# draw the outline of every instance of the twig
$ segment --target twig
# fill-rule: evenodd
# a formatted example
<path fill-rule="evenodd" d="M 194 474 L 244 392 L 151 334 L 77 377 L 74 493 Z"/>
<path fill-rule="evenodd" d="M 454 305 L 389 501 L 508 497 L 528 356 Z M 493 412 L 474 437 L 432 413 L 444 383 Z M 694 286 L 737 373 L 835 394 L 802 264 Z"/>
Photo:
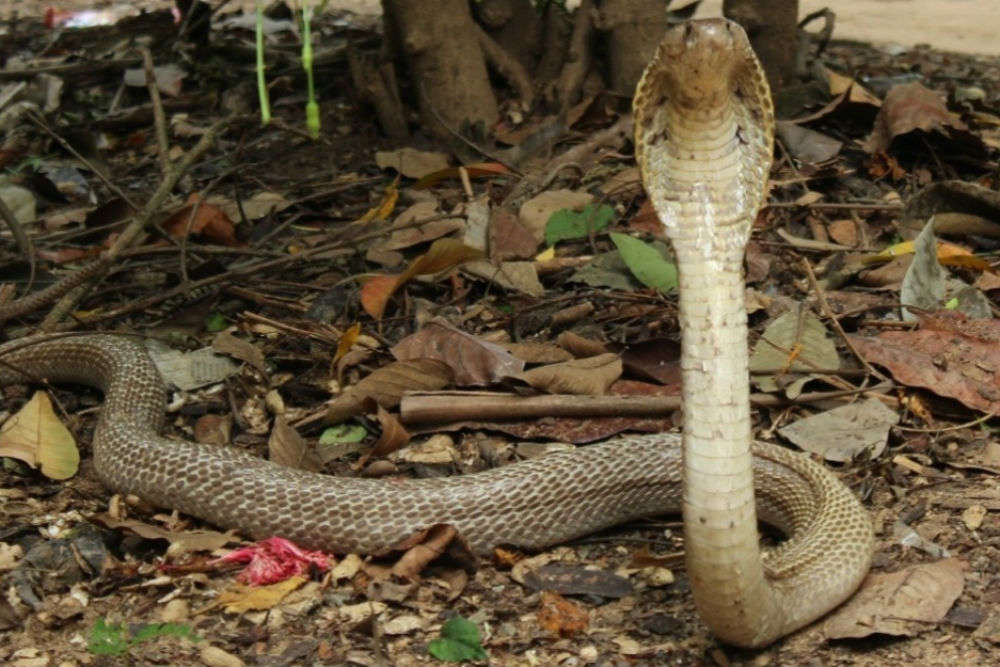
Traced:
<path fill-rule="evenodd" d="M 205 132 L 197 144 L 182 157 L 178 164 L 170 169 L 143 209 L 126 227 L 111 247 L 96 264 L 100 266 L 89 265 L 40 293 L 21 300 L 37 308 L 55 298 L 60 299 L 44 321 L 44 330 L 54 330 L 68 312 L 73 309 L 87 291 L 78 287 L 85 281 L 103 273 L 105 269 L 137 239 L 162 206 L 183 174 L 187 172 L 193 163 L 203 155 L 214 142 L 216 134 L 231 121 L 231 116 L 217 122 Z M 8 317 L 8 308 L 19 303 L 15 302 L 0 309 L 0 315 Z M 76 275 L 84 271 L 88 273 L 83 277 Z"/>
<path fill-rule="evenodd" d="M 925 428 L 898 426 L 893 427 L 903 431 L 922 433 L 940 433 L 968 428 L 975 426 L 997 416 L 997 412 L 990 412 L 982 417 L 965 423 L 946 427 L 936 428 Z"/>
<path fill-rule="evenodd" d="M 870 373 L 884 382 L 888 382 L 889 378 L 882 374 L 867 362 L 850 340 L 828 303 L 810 264 L 806 258 L 801 258 L 802 263 L 806 271 L 810 285 L 817 298 L 824 316 L 828 319 L 852 353 L 866 369 Z"/>
<path fill-rule="evenodd" d="M 97 60 L 91 60 L 71 64 L 43 66 L 31 68 L 0 71 L 0 82 L 34 78 L 41 74 L 64 75 L 79 73 L 92 74 L 111 69 L 126 69 L 140 64 L 142 60 L 135 58 L 122 59 L 105 61 Z"/>
<path fill-rule="evenodd" d="M 142 57 L 146 82 L 153 110 L 155 132 L 157 141 L 161 171 L 164 176 L 168 173 L 170 164 L 169 145 L 165 116 L 157 82 L 152 55 L 147 47 L 142 46 L 138 49 Z M 193 13 L 189 11 L 187 16 Z"/>
<path fill-rule="evenodd" d="M 50 128 L 45 120 L 36 113 L 29 113 L 28 116 L 35 124 L 77 159 L 79 160 L 100 179 L 102 183 L 130 206 L 133 210 L 137 210 L 138 206 L 106 175 L 102 169 L 80 153 L 61 136 Z"/>
<path fill-rule="evenodd" d="M 624 395 L 587 396 L 569 395 L 545 395 L 525 397 L 491 392 L 473 392 L 445 391 L 441 392 L 410 392 L 403 396 L 400 405 L 400 417 L 404 424 L 440 423 L 467 420 L 504 420 L 547 417 L 581 417 L 624 416 L 662 418 L 681 407 L 681 396 L 646 396 Z M 754 406 L 769 407 L 809 403 L 882 390 L 891 388 L 892 382 L 887 382 L 869 387 L 823 392 L 804 393 L 792 400 L 785 397 L 766 394 L 753 394 L 750 401 Z"/>
<path fill-rule="evenodd" d="M 29 293 L 33 285 L 35 278 L 37 261 L 35 251 L 30 239 L 17 219 L 15 214 L 0 197 L 0 217 L 2 217 L 10 231 L 18 247 L 28 260 L 30 269 L 29 280 L 25 290 L 25 294 Z"/>

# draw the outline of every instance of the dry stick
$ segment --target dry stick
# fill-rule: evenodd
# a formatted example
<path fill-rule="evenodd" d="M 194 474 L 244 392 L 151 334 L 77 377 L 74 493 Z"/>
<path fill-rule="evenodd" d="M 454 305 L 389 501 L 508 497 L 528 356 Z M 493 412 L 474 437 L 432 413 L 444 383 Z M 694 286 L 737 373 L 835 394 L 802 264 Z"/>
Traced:
<path fill-rule="evenodd" d="M 592 134 L 586 141 L 567 150 L 551 160 L 544 176 L 540 178 L 523 178 L 504 199 L 501 205 L 516 210 L 525 201 L 538 192 L 546 188 L 559 174 L 564 169 L 571 166 L 579 167 L 592 157 L 599 148 L 607 145 L 619 147 L 631 136 L 633 118 L 630 114 L 626 114 L 610 127 Z"/>
<path fill-rule="evenodd" d="M 132 58 L 106 61 L 93 60 L 65 65 L 55 65 L 13 70 L 0 71 L 0 82 L 34 78 L 40 74 L 64 75 L 78 73 L 94 73 L 111 69 L 125 69 L 133 67 L 140 63 L 140 59 Z"/>
<path fill-rule="evenodd" d="M 146 82 L 153 110 L 155 132 L 157 140 L 161 172 L 165 177 L 170 168 L 169 145 L 165 116 L 157 82 L 152 55 L 147 47 L 143 46 L 138 48 L 142 57 Z"/>
<path fill-rule="evenodd" d="M 15 241 L 18 247 L 28 260 L 30 268 L 29 281 L 24 293 L 29 293 L 33 285 L 36 275 L 37 260 L 33 245 L 13 211 L 6 204 L 0 197 L 0 217 L 2 217 L 10 230 Z"/>
<path fill-rule="evenodd" d="M 81 154 L 61 136 L 50 128 L 45 120 L 40 116 L 35 113 L 29 113 L 28 116 L 40 129 L 61 145 L 61 147 L 70 153 L 79 160 L 90 170 L 114 193 L 125 202 L 134 210 L 138 210 L 138 206 L 107 176 L 101 168 Z"/>
<path fill-rule="evenodd" d="M 103 274 L 110 264 L 104 260 L 97 260 L 70 274 L 63 279 L 44 289 L 27 295 L 10 303 L 0 305 L 0 324 L 8 320 L 34 311 L 43 306 L 56 300 L 86 281 Z"/>
<path fill-rule="evenodd" d="M 886 210 L 891 211 L 903 209 L 903 203 L 858 202 L 854 203 L 832 202 L 812 202 L 807 204 L 791 201 L 793 202 L 775 202 L 767 204 L 767 208 L 816 208 L 831 209 L 854 210 Z"/>
<path fill-rule="evenodd" d="M 88 319 L 86 323 L 94 323 L 116 318 L 136 311 L 140 311 L 187 292 L 205 286 L 227 281 L 238 276 L 243 276 L 262 271 L 272 270 L 309 259 L 317 255 L 345 249 L 364 241 L 386 235 L 398 230 L 413 228 L 427 223 L 423 218 L 394 228 L 387 228 L 360 235 L 344 241 L 337 241 L 304 250 L 294 255 L 285 255 L 264 261 L 235 267 L 225 272 L 170 289 L 155 296 L 128 304 L 112 311 L 106 312 Z M 455 217 L 453 216 L 433 216 L 436 217 Z"/>
<path fill-rule="evenodd" d="M 878 378 L 883 382 L 889 382 L 890 379 L 870 365 L 853 344 L 842 327 L 839 321 L 830 307 L 825 297 L 825 294 L 820 287 L 810 264 L 806 258 L 802 258 L 802 263 L 806 271 L 809 282 L 812 289 L 816 295 L 824 316 L 827 317 L 833 326 L 852 353 L 867 370 L 871 374 Z"/>
<path fill-rule="evenodd" d="M 185 154 L 176 165 L 171 167 L 141 212 L 128 224 L 101 260 L 110 264 L 139 237 L 169 196 L 179 180 L 191 167 L 193 163 L 203 155 L 214 142 L 217 133 L 232 121 L 230 116 L 214 123 L 198 141 L 196 145 Z M 77 292 L 62 297 L 43 322 L 43 330 L 53 330 L 69 311 L 73 309 L 83 295 Z"/>
<path fill-rule="evenodd" d="M 681 396 L 646 396 L 624 395 L 588 396 L 570 395 L 547 395 L 528 397 L 488 392 L 450 392 L 410 392 L 403 396 L 400 405 L 400 419 L 405 424 L 441 423 L 468 420 L 506 420 L 549 417 L 616 417 L 620 416 L 661 418 L 681 407 Z M 894 386 L 890 381 L 870 387 L 835 391 L 803 393 L 793 400 L 767 394 L 752 394 L 751 399 L 753 406 L 776 407 L 792 404 L 802 404 L 888 389 Z"/>

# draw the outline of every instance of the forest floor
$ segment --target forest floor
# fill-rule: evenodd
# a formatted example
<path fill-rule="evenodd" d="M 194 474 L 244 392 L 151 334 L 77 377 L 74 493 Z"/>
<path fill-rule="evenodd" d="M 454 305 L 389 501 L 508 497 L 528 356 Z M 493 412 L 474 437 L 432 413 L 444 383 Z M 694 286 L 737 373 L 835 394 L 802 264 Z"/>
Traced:
<path fill-rule="evenodd" d="M 428 649 L 456 614 L 480 632 L 455 650 L 484 649 L 491 665 L 1000 665 L 1000 447 L 995 436 L 1000 403 L 997 156 L 1000 149 L 1000 57 L 835 41 L 821 58 L 827 67 L 866 84 L 870 92 L 821 89 L 819 98 L 786 98 L 802 122 L 783 127 L 767 205 L 757 220 L 747 259 L 752 346 L 781 351 L 761 362 L 755 389 L 775 400 L 753 410 L 757 436 L 810 450 L 858 493 L 874 518 L 878 541 L 871 575 L 853 601 L 829 618 L 760 651 L 739 651 L 715 641 L 696 615 L 683 565 L 683 535 L 676 517 L 638 522 L 534 555 L 505 550 L 475 562 L 455 542 L 446 556 L 427 564 L 412 551 L 374 560 L 346 556 L 328 574 L 315 570 L 272 587 L 244 587 L 212 560 L 239 541 L 199 521 L 110 494 L 93 476 L 89 446 L 101 395 L 75 386 L 53 389 L 58 414 L 81 445 L 82 469 L 68 481 L 54 481 L 17 461 L 7 440 L 0 475 L 0 663 L 21 667 L 124 664 L 443 665 Z M 444 167 L 452 157 L 420 134 L 404 147 L 383 139 L 370 109 L 353 95 L 345 48 L 376 51 L 379 40 L 368 25 L 319 20 L 315 31 L 333 54 L 316 71 L 324 134 L 315 142 L 302 132 L 303 87 L 295 43 L 268 46 L 274 124 L 262 128 L 256 114 L 251 38 L 234 28 L 219 31 L 207 53 L 163 49 L 155 58 L 185 71 L 164 98 L 174 159 L 225 114 L 237 113 L 175 187 L 159 226 L 175 245 L 149 240 L 119 257 L 110 274 L 71 311 L 78 329 L 136 333 L 167 345 L 151 351 L 163 368 L 201 374 L 201 382 L 174 375 L 167 434 L 215 446 L 224 441 L 261 456 L 290 456 L 333 474 L 430 477 L 483 470 L 627 431 L 664 430 L 677 420 L 656 416 L 493 420 L 467 415 L 429 429 L 406 419 L 397 401 L 380 414 L 343 401 L 345 387 L 378 386 L 379 371 L 448 349 L 439 362 L 478 369 L 441 395 L 446 417 L 484 401 L 483 387 L 528 399 L 540 393 L 608 394 L 678 399 L 676 298 L 636 279 L 665 264 L 629 143 L 598 149 L 583 173 L 567 169 L 512 216 L 497 215 L 498 204 L 523 181 L 491 159 L 463 173 Z M 66 87 L 40 122 L 26 115 L 5 128 L 0 190 L 14 194 L 38 256 L 36 276 L 5 227 L 0 225 L 0 284 L 45 286 L 105 251 L 131 218 L 123 196 L 143 204 L 163 178 L 147 90 L 123 84 L 121 66 L 60 71 Z M 55 45 L 38 22 L 23 21 L 0 44 L 5 59 L 46 49 L 43 65 L 77 63 L 132 36 L 67 31 Z M 931 308 L 917 327 L 897 319 L 908 270 L 945 263 L 958 308 L 979 318 L 971 324 Z M 580 145 L 627 113 L 627 100 L 596 92 L 557 147 L 521 167 L 526 175 L 546 174 L 565 148 Z M 895 12 L 898 20 L 878 41 L 938 44 L 901 27 L 933 4 L 974 15 L 974 2 L 845 2 L 837 6 L 845 34 L 855 5 Z M 418 267 L 433 247 L 458 268 L 379 290 L 380 278 Z M 908 245 L 933 213 L 949 223 L 951 245 Z M 32 389 L 0 389 L 0 422 L 20 412 Z M 2 325 L 6 340 L 34 331 L 44 313 L 32 312 Z M 51 73 L 27 78 L 30 101 L 41 104 L 56 79 Z M 608 231 L 646 240 L 656 252 L 637 260 Z M 488 238 L 492 262 L 460 262 L 468 248 Z M 320 424 L 331 403 L 350 415 L 337 430 Z M 510 364 L 545 369 L 534 376 L 509 371 Z M 906 125 L 913 106 L 930 125 Z M 563 363 L 577 358 L 592 364 L 582 373 Z M 505 125 L 508 148 L 519 136 Z M 858 363 L 855 351 L 885 377 Z M 75 158 L 52 135 L 77 148 Z M 549 215 L 565 209 L 560 228 Z"/>

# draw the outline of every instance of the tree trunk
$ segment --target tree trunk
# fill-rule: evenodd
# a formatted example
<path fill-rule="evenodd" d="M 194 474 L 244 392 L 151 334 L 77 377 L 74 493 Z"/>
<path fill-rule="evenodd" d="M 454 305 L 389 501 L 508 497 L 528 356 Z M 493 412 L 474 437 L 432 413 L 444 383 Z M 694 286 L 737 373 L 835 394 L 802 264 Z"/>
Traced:
<path fill-rule="evenodd" d="M 422 125 L 438 136 L 450 138 L 449 128 L 456 131 L 466 124 L 483 124 L 487 129 L 496 123 L 498 116 L 497 103 L 491 88 L 482 51 L 477 40 L 467 0 L 437 0 L 430 4 L 423 0 L 382 0 L 387 36 L 397 38 L 413 81 L 413 87 L 419 101 Z"/>
<path fill-rule="evenodd" d="M 794 82 L 797 39 L 798 0 L 724 0 L 723 7 L 724 15 L 740 24 L 745 30 L 766 72 L 773 94 L 777 93 L 784 86 Z"/>
<path fill-rule="evenodd" d="M 608 43 L 610 89 L 627 97 L 632 95 L 643 71 L 653 55 L 668 26 L 667 4 L 662 0 L 606 0 L 601 4 L 599 28 L 609 32 Z"/>

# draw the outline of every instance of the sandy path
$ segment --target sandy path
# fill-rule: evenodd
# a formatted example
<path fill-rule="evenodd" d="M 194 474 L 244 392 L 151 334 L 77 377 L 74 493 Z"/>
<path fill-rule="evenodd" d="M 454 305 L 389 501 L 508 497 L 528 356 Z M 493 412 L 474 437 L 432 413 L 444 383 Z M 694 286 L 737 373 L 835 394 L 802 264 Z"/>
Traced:
<path fill-rule="evenodd" d="M 879 44 L 894 43 L 910 46 L 923 43 L 942 50 L 1000 56 L 1000 1 L 992 0 L 800 0 L 800 17 L 829 6 L 837 15 L 834 37 L 838 39 L 849 39 Z M 704 0 L 696 16 L 721 16 L 722 0 Z"/>

